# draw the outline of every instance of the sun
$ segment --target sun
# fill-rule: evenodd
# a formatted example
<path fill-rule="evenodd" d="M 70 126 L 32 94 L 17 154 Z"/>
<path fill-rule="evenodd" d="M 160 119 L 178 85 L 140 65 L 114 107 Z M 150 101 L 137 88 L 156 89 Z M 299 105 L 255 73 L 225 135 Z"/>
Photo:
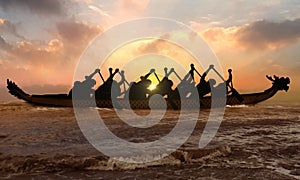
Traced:
<path fill-rule="evenodd" d="M 147 88 L 151 91 L 153 90 L 156 89 L 156 84 L 152 84 Z"/>

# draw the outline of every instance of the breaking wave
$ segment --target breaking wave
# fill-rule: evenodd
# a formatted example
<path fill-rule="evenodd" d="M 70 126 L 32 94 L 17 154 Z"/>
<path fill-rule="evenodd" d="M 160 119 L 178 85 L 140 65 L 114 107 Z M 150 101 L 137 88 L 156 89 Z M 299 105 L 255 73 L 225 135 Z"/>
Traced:
<path fill-rule="evenodd" d="M 202 162 L 219 157 L 223 157 L 229 155 L 231 151 L 230 147 L 226 146 L 222 146 L 211 149 L 180 149 L 174 152 L 170 155 L 160 160 L 143 164 L 129 163 L 124 162 L 104 156 L 90 156 L 92 157 L 69 155 L 60 155 L 48 156 L 44 154 L 23 156 L 18 155 L 12 155 L 0 156 L 0 168 L 2 173 L 13 174 L 22 174 L 38 172 L 53 172 L 81 170 L 130 170 L 150 167 L 157 166 L 174 165 L 178 165 L 186 163 L 197 163 Z"/>

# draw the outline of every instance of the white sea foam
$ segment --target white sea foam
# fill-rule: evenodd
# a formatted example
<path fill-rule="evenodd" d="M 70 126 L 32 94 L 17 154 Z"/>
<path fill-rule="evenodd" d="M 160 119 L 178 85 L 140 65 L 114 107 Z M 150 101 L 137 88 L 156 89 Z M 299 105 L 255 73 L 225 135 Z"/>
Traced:
<path fill-rule="evenodd" d="M 246 108 L 251 106 L 245 105 L 226 105 L 227 108 Z"/>

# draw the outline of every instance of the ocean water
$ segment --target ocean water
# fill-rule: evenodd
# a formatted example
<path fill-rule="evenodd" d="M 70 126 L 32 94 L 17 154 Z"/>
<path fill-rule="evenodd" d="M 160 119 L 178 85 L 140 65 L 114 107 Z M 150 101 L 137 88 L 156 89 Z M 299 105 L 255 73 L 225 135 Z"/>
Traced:
<path fill-rule="evenodd" d="M 63 108 L 35 106 L 19 101 L 0 102 L 0 178 L 35 178 L 84 179 L 88 178 L 97 179 L 185 179 L 300 179 L 300 103 L 276 103 L 268 102 L 253 106 L 240 106 L 226 107 L 224 118 L 216 135 L 206 148 L 202 149 L 198 148 L 199 139 L 207 120 L 210 110 L 201 111 L 194 131 L 187 141 L 175 152 L 161 160 L 142 164 L 126 163 L 107 157 L 95 149 L 85 138 L 79 128 L 72 108 Z M 178 117 L 178 111 L 167 111 L 163 119 L 153 127 L 145 128 L 133 128 L 120 121 L 112 109 L 101 109 L 97 109 L 103 118 L 105 123 L 112 133 L 123 139 L 136 143 L 154 141 L 169 133 L 176 124 Z M 137 110 L 136 114 L 145 115 L 149 112 L 143 110 Z M 192 120 L 187 118 L 186 123 Z"/>

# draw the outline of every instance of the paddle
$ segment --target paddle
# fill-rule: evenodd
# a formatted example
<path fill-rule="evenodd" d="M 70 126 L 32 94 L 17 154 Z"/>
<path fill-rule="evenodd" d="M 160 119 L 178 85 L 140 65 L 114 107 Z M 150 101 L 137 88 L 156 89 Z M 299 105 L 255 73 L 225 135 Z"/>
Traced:
<path fill-rule="evenodd" d="M 190 83 L 188 79 L 191 78 L 189 77 L 193 75 L 191 74 L 194 68 L 193 67 L 192 68 L 193 64 L 191 64 L 191 70 L 185 75 L 183 79 L 181 79 L 179 75 L 178 76 L 177 72 L 174 71 L 174 73 L 180 81 L 180 82 L 177 86 L 177 87 L 175 88 L 180 89 L 184 88 L 189 85 L 186 84 Z M 192 80 L 193 82 L 193 78 L 192 76 Z"/>
<path fill-rule="evenodd" d="M 103 84 L 101 86 L 106 84 L 109 80 L 113 80 L 113 78 L 115 75 L 115 73 L 116 75 L 119 71 L 118 67 L 112 74 L 112 68 L 109 68 L 110 75 L 108 79 L 106 80 L 104 79 L 99 69 L 98 73 L 100 76 L 103 82 Z"/>
<path fill-rule="evenodd" d="M 157 74 L 155 73 L 157 72 L 153 72 L 159 83 L 161 82 Z"/>
<path fill-rule="evenodd" d="M 118 72 L 122 78 L 124 87 L 124 91 L 120 94 L 123 95 L 121 94 L 126 94 L 127 91 L 129 91 L 130 87 L 130 83 L 125 79 L 124 71 L 123 70 L 120 72 Z M 126 90 L 126 83 L 128 85 L 128 89 Z"/>
<path fill-rule="evenodd" d="M 98 73 L 100 76 L 104 84 L 105 81 L 100 71 Z"/>
<path fill-rule="evenodd" d="M 232 92 L 232 96 L 233 94 L 240 102 L 244 101 L 244 97 L 243 99 L 242 95 L 240 95 L 236 89 L 229 85 L 228 85 L 230 88 Z M 212 68 L 221 79 L 226 83 L 226 81 L 217 70 L 213 67 Z"/>
<path fill-rule="evenodd" d="M 183 79 L 179 76 L 179 74 L 173 69 L 175 68 L 171 68 L 170 72 L 169 72 L 168 76 L 173 72 L 175 75 L 180 81 L 180 82 L 177 86 L 174 91 L 178 91 L 179 92 L 178 88 L 179 89 L 186 89 L 185 86 L 186 88 L 186 84 L 189 82 L 187 82 L 190 76 L 192 76 L 191 71 L 188 72 Z M 173 109 L 179 109 L 175 103 L 174 103 L 172 99 L 169 99 L 168 102 L 170 102 L 171 106 L 172 104 Z M 194 67 L 193 69 L 193 64 L 191 64 L 191 68 L 193 71 Z"/>
<path fill-rule="evenodd" d="M 180 77 L 176 71 L 174 70 L 173 72 L 180 81 L 182 81 L 181 77 Z"/>
<path fill-rule="evenodd" d="M 209 71 L 215 67 L 212 65 L 211 64 L 207 70 L 206 70 L 205 74 L 208 74 Z M 194 67 L 193 65 L 193 70 L 200 76 L 201 79 L 202 75 L 197 71 L 198 70 L 194 68 Z"/>
<path fill-rule="evenodd" d="M 201 77 L 203 76 L 194 68 L 194 71 Z"/>
<path fill-rule="evenodd" d="M 120 72 L 118 72 L 121 76 L 124 82 L 129 86 L 130 86 L 130 83 L 126 80 L 124 75 L 124 71 L 123 70 Z"/>

